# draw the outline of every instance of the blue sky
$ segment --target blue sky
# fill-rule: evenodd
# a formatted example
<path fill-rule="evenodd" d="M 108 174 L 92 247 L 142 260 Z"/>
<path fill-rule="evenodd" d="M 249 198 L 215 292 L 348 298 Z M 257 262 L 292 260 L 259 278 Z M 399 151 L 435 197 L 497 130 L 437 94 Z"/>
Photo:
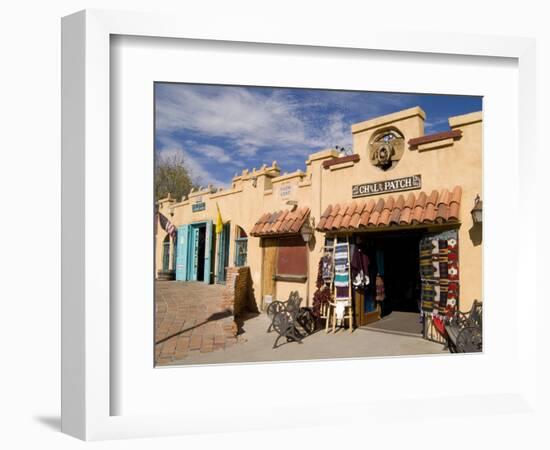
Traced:
<path fill-rule="evenodd" d="M 318 90 L 163 83 L 155 83 L 156 122 L 155 127 L 155 151 L 162 156 L 181 153 L 196 183 L 204 185 L 211 183 L 217 186 L 228 186 L 236 172 L 277 161 L 283 172 L 291 172 L 297 169 L 305 170 L 305 161 L 310 153 L 337 145 L 351 148 L 351 125 L 377 116 L 391 113 L 414 106 L 420 106 L 426 113 L 425 134 L 448 130 L 448 117 L 482 110 L 482 97 L 462 96 Z"/>

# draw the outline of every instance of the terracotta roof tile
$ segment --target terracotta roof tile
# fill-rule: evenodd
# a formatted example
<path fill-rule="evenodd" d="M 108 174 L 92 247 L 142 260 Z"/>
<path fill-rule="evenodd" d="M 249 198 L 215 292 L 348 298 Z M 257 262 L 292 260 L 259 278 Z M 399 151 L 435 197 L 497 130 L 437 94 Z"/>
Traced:
<path fill-rule="evenodd" d="M 439 195 L 438 191 L 433 190 L 426 202 L 426 204 L 422 218 L 422 223 L 432 223 L 435 221 L 436 213 L 436 207 Z"/>
<path fill-rule="evenodd" d="M 330 204 L 325 210 L 321 217 L 319 221 L 318 226 L 319 229 L 323 229 L 324 226 L 331 212 L 332 208 L 332 207 Z"/>
<path fill-rule="evenodd" d="M 421 221 L 426 203 L 427 198 L 426 194 L 422 191 L 416 198 L 412 214 L 411 223 L 418 223 Z"/>
<path fill-rule="evenodd" d="M 357 205 L 352 216 L 349 224 L 350 228 L 358 228 L 359 223 L 361 219 L 361 215 L 363 210 L 365 206 L 365 201 L 361 200 Z"/>
<path fill-rule="evenodd" d="M 333 222 L 340 208 L 340 204 L 333 204 L 332 207 L 330 214 L 325 224 L 325 229 L 331 229 L 332 225 Z"/>
<path fill-rule="evenodd" d="M 345 215 L 342 221 L 341 226 L 343 228 L 349 228 L 349 225 L 355 210 L 357 207 L 357 202 L 353 201 L 349 204 L 349 205 Z"/>
<path fill-rule="evenodd" d="M 396 202 L 390 216 L 389 221 L 390 224 L 399 224 L 399 220 L 401 215 L 401 212 L 404 206 L 405 200 L 403 195 L 399 195 L 399 196 Z"/>
<path fill-rule="evenodd" d="M 305 220 L 307 213 L 309 213 L 309 208 L 304 207 L 296 211 L 296 217 L 294 221 L 294 222 L 290 228 L 290 233 L 295 233 L 299 232 Z"/>
<path fill-rule="evenodd" d="M 254 225 L 250 234 L 257 237 L 268 236 L 273 236 L 298 233 L 309 214 L 309 208 L 304 207 L 298 209 L 293 212 L 289 210 L 284 210 L 271 213 L 266 213 L 262 215 Z"/>
<path fill-rule="evenodd" d="M 317 226 L 318 231 L 342 231 L 352 229 L 362 229 L 375 226 L 380 227 L 395 227 L 425 223 L 445 223 L 458 221 L 462 189 L 458 185 L 451 191 L 444 189 L 440 192 L 433 190 L 428 197 L 424 191 L 417 194 L 410 192 L 407 196 L 401 195 L 396 199 L 391 196 L 375 200 L 371 198 L 367 200 L 353 201 L 349 203 L 328 205 Z M 302 213 L 300 209 L 297 220 L 303 224 Z M 293 225 L 290 230 L 299 230 L 300 227 Z M 288 222 L 288 216 L 283 221 Z"/>
<path fill-rule="evenodd" d="M 372 225 L 374 226 L 378 225 L 378 222 L 381 214 L 384 207 L 384 199 L 380 198 L 376 204 L 376 205 L 373 211 L 370 215 L 368 222 L 368 225 Z"/>
<path fill-rule="evenodd" d="M 435 219 L 436 223 L 442 223 L 446 221 L 448 217 L 449 213 L 449 206 L 451 195 L 448 190 L 444 189 L 441 193 L 437 206 L 437 211 Z"/>
<path fill-rule="evenodd" d="M 279 229 L 279 233 L 286 233 L 290 232 L 290 229 L 292 226 L 296 217 L 296 211 L 289 211 L 289 212 L 286 217 L 284 222 Z"/>
<path fill-rule="evenodd" d="M 453 191 L 451 197 L 449 211 L 448 220 L 458 220 L 459 209 L 460 205 L 462 190 L 460 186 L 456 186 Z"/>
<path fill-rule="evenodd" d="M 275 223 L 272 227 L 270 231 L 273 233 L 277 233 L 280 228 L 284 222 L 286 217 L 289 212 L 288 210 L 285 210 L 281 212 L 281 213 L 278 217 L 276 222 Z"/>
<path fill-rule="evenodd" d="M 373 199 L 368 199 L 361 215 L 360 224 L 360 226 L 367 226 L 369 221 L 370 215 L 374 209 L 375 203 Z"/>
<path fill-rule="evenodd" d="M 343 218 L 347 210 L 348 206 L 347 204 L 341 204 L 337 214 L 335 217 L 331 226 L 332 229 L 336 229 L 340 228 Z"/>
<path fill-rule="evenodd" d="M 399 220 L 399 224 L 408 225 L 411 223 L 412 215 L 412 211 L 414 207 L 415 203 L 415 197 L 413 193 L 409 193 L 407 197 L 407 199 L 401 212 Z"/>
<path fill-rule="evenodd" d="M 394 200 L 393 196 L 391 196 L 384 202 L 384 206 L 382 211 L 377 225 L 380 226 L 385 226 L 389 225 L 389 221 L 391 213 L 394 207 L 395 200 Z"/>

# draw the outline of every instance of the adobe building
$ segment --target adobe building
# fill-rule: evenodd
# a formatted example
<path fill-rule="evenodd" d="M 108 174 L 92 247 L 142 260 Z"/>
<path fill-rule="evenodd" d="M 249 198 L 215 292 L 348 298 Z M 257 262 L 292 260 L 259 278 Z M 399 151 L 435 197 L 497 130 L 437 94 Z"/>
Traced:
<path fill-rule="evenodd" d="M 322 256 L 334 254 L 334 244 L 347 251 L 348 287 L 332 280 L 326 280 L 336 295 L 350 295 L 354 303 L 356 327 L 375 323 L 380 317 L 398 312 L 425 313 L 424 337 L 434 337 L 430 324 L 431 317 L 457 307 L 464 311 L 469 309 L 475 299 L 482 300 L 482 228 L 481 217 L 482 177 L 482 113 L 478 112 L 449 118 L 450 131 L 424 135 L 425 112 L 415 107 L 352 125 L 353 152 L 340 153 L 332 148 L 309 155 L 303 170 L 282 174 L 276 162 L 243 172 L 234 178 L 229 189 L 207 188 L 192 192 L 179 202 L 169 197 L 158 201 L 158 210 L 178 228 L 176 243 L 161 227 L 157 227 L 155 275 L 175 272 L 175 280 L 224 284 L 229 267 L 249 266 L 255 301 L 261 311 L 271 299 L 286 300 L 291 291 L 297 290 L 303 298 L 303 304 L 311 307 Z M 376 298 L 375 279 L 383 282 L 382 301 Z M 224 224 L 222 233 L 215 232 L 218 209 Z M 363 277 L 358 276 L 358 261 L 362 263 Z"/>

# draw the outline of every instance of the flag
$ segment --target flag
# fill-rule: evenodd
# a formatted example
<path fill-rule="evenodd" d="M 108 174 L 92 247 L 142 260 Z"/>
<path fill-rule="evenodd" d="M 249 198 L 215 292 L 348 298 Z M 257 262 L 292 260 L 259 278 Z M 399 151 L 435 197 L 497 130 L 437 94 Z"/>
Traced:
<path fill-rule="evenodd" d="M 216 234 L 220 234 L 222 232 L 223 228 L 223 223 L 221 215 L 218 204 L 216 202 L 217 209 L 217 213 L 216 230 L 215 228 Z"/>
<path fill-rule="evenodd" d="M 161 213 L 159 213 L 159 222 L 161 226 L 172 238 L 176 238 L 176 227 Z"/>

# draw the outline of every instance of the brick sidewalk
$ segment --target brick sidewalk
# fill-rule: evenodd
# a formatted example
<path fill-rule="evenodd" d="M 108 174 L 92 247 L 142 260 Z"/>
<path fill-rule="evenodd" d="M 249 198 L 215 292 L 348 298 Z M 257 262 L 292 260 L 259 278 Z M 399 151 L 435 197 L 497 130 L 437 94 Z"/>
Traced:
<path fill-rule="evenodd" d="M 155 364 L 160 365 L 166 365 L 186 358 L 190 352 L 197 352 L 206 353 L 227 348 L 237 343 L 236 330 L 231 312 L 223 307 L 222 297 L 225 286 L 221 285 L 208 285 L 198 282 L 157 281 L 155 299 L 156 313 L 155 322 Z"/>

